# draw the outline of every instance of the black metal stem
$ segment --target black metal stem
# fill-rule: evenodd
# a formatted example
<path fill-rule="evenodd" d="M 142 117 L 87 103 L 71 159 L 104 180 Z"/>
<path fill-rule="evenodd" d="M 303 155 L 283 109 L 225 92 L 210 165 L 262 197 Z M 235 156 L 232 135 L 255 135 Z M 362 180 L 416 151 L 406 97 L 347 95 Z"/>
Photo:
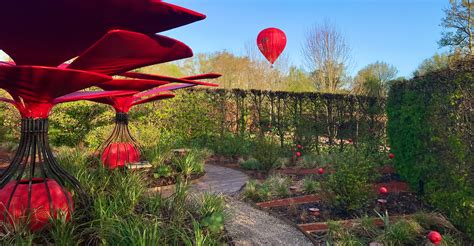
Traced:
<path fill-rule="evenodd" d="M 47 182 L 49 180 L 55 180 L 61 187 L 62 192 L 66 198 L 70 212 L 73 207 L 73 201 L 70 199 L 68 189 L 73 189 L 76 193 L 75 200 L 79 201 L 82 206 L 87 206 L 89 203 L 87 196 L 77 179 L 68 173 L 60 166 L 50 148 L 48 138 L 48 119 L 40 119 L 26 118 L 21 120 L 21 134 L 19 147 L 12 161 L 9 166 L 0 176 L 0 189 L 5 187 L 9 182 L 16 182 L 7 204 L 6 211 L 8 211 L 18 185 L 22 182 L 28 181 L 28 197 L 27 212 L 31 210 L 32 191 L 34 180 L 39 179 L 44 183 L 47 193 L 51 214 L 54 214 L 52 197 L 50 188 Z"/>
<path fill-rule="evenodd" d="M 111 144 L 116 143 L 130 143 L 133 147 L 134 151 L 139 154 L 142 152 L 141 147 L 137 140 L 131 135 L 129 128 L 129 117 L 127 113 L 116 112 L 115 125 L 114 129 L 112 133 L 108 138 L 98 149 L 98 153 L 103 154 L 106 148 L 109 147 L 111 148 Z M 105 159 L 105 162 L 109 161 L 110 155 L 115 151 L 109 150 Z M 128 163 L 130 159 L 130 151 L 127 154 L 126 160 L 122 160 L 126 163 Z M 114 156 L 117 158 L 116 162 L 120 162 L 120 154 Z M 116 145 L 117 149 L 115 152 L 116 153 L 120 152 L 119 145 Z"/>

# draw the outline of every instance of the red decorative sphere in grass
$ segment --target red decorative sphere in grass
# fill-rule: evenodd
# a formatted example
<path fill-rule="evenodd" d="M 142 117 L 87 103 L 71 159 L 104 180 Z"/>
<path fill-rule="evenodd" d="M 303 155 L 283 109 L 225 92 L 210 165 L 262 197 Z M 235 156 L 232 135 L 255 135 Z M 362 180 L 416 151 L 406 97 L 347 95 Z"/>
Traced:
<path fill-rule="evenodd" d="M 298 144 L 297 147 L 298 149 L 302 149 L 302 145 Z"/>
<path fill-rule="evenodd" d="M 391 159 L 392 159 L 396 156 L 392 153 L 389 153 L 388 157 Z"/>
<path fill-rule="evenodd" d="M 324 174 L 325 170 L 323 168 L 319 168 L 318 171 L 318 172 L 320 175 Z"/>
<path fill-rule="evenodd" d="M 29 179 L 21 180 L 16 187 L 17 181 L 12 181 L 6 184 L 4 188 L 0 190 L 0 221 L 8 221 L 11 225 L 19 223 L 24 223 L 29 221 L 28 226 L 33 231 L 37 231 L 42 229 L 50 222 L 50 218 L 58 218 L 58 215 L 64 215 L 69 222 L 73 208 L 73 202 L 71 194 L 63 189 L 55 180 L 49 179 L 45 180 L 41 178 L 34 178 L 32 181 L 31 191 L 30 212 L 28 212 L 28 201 Z M 7 205 L 13 192 L 14 193 L 7 211 Z M 54 213 L 51 215 L 50 204 Z M 51 198 L 51 204 L 49 199 L 48 192 Z M 5 212 L 8 212 L 5 217 Z"/>
<path fill-rule="evenodd" d="M 299 152 L 296 152 L 296 156 L 299 157 L 301 156 L 301 152 L 297 151 Z"/>
<path fill-rule="evenodd" d="M 386 187 L 382 186 L 381 188 L 380 186 L 379 193 L 384 195 L 388 193 L 388 189 Z"/>
<path fill-rule="evenodd" d="M 140 152 L 138 148 L 132 143 L 110 143 L 104 150 L 101 158 L 103 165 L 109 169 L 114 169 L 118 167 L 123 167 L 130 163 L 134 163 L 139 162 L 140 158 Z"/>
<path fill-rule="evenodd" d="M 428 239 L 431 240 L 429 241 L 436 245 L 440 243 L 442 241 L 442 237 L 440 233 L 436 231 L 430 231 L 428 235 Z"/>

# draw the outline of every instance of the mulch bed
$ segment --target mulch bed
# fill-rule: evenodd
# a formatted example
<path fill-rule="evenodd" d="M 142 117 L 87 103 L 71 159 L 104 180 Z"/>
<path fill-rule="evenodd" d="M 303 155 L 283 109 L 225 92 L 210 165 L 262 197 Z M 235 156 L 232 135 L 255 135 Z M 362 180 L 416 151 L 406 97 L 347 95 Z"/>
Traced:
<path fill-rule="evenodd" d="M 372 217 L 378 217 L 374 210 L 382 211 L 383 209 L 377 203 L 375 198 L 374 202 L 356 214 L 350 214 L 343 211 L 337 211 L 330 207 L 327 202 L 321 200 L 314 202 L 299 204 L 294 203 L 286 206 L 271 207 L 270 210 L 289 219 L 296 224 L 300 224 L 340 220 L 346 220 L 359 218 L 366 214 Z M 417 196 L 411 193 L 394 193 L 388 195 L 387 200 L 386 208 L 392 216 L 410 214 L 426 209 L 426 207 Z M 321 211 L 318 216 L 311 215 L 308 209 L 310 208 L 317 208 Z"/>

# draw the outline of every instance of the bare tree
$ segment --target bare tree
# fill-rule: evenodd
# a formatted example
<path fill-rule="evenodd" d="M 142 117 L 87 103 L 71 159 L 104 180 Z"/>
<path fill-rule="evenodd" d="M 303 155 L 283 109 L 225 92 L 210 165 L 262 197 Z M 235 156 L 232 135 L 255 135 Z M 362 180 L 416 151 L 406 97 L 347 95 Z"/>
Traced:
<path fill-rule="evenodd" d="M 341 89 L 345 83 L 345 76 L 348 65 L 350 61 L 350 56 L 351 50 L 345 38 L 335 25 L 327 21 L 322 24 L 316 25 L 309 29 L 307 33 L 305 43 L 303 44 L 302 51 L 308 69 L 312 75 L 312 79 L 316 89 L 328 92 L 335 92 Z"/>
<path fill-rule="evenodd" d="M 442 20 L 441 26 L 446 30 L 442 32 L 442 37 L 438 44 L 441 46 L 447 46 L 464 51 L 474 57 L 473 37 L 474 27 L 474 4 L 473 0 L 450 0 L 450 7 L 444 10 L 446 16 Z"/>

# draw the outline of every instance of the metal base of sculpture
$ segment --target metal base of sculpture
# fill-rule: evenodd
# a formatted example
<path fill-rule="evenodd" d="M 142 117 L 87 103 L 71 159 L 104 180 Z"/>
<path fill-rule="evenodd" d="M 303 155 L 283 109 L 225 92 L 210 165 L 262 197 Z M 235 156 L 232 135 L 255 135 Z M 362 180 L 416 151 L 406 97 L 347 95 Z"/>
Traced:
<path fill-rule="evenodd" d="M 115 127 L 111 135 L 99 148 L 101 155 L 101 159 L 102 163 L 105 167 L 109 169 L 113 169 L 125 166 L 132 163 L 136 163 L 140 161 L 140 155 L 141 151 L 138 142 L 131 134 L 129 129 L 128 122 L 129 122 L 127 113 L 116 113 Z"/>
<path fill-rule="evenodd" d="M 26 118 L 21 120 L 21 137 L 18 149 L 11 163 L 0 177 L 0 219 L 11 224 L 15 224 L 18 222 L 28 222 L 30 229 L 34 231 L 42 229 L 49 221 L 51 217 L 56 218 L 61 214 L 65 216 L 69 219 L 74 207 L 72 196 L 68 189 L 74 190 L 77 198 L 83 203 L 87 200 L 84 191 L 81 187 L 78 180 L 69 174 L 60 166 L 50 148 L 48 140 L 48 119 L 38 119 Z"/>

